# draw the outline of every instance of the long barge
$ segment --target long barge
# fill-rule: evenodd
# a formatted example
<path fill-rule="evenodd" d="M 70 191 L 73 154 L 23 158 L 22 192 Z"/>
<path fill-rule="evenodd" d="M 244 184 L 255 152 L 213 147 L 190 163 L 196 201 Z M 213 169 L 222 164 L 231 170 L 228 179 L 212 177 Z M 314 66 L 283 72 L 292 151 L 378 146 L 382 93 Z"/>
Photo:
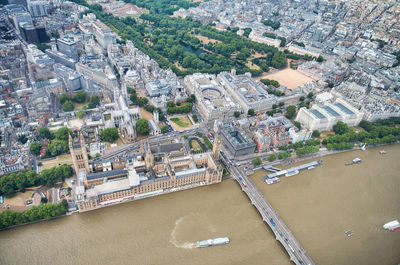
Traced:
<path fill-rule="evenodd" d="M 267 175 L 262 178 L 267 184 L 271 184 L 279 182 L 277 180 L 279 177 L 284 176 L 288 177 L 293 176 L 297 174 L 302 170 L 306 169 L 311 170 L 318 166 L 322 164 L 322 160 L 316 160 L 318 161 L 314 161 L 297 166 L 288 169 L 277 171 L 275 170 L 279 168 L 274 167 L 272 171 L 276 171 Z M 268 167 L 263 169 L 268 170 Z"/>

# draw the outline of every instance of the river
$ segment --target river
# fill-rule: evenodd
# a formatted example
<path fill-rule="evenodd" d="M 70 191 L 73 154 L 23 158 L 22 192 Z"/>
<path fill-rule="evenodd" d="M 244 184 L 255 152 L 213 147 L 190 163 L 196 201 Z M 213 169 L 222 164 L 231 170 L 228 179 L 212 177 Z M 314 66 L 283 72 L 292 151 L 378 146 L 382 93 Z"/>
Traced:
<path fill-rule="evenodd" d="M 264 171 L 258 171 L 251 178 L 309 254 L 316 264 L 333 265 L 341 264 L 386 265 L 400 264 L 400 231 L 392 232 L 382 229 L 382 225 L 392 220 L 400 218 L 400 144 L 382 147 L 348 152 L 322 157 L 323 165 L 313 170 L 302 171 L 297 175 L 288 178 L 282 177 L 280 183 L 268 185 L 262 181 L 261 177 L 268 173 Z M 349 162 L 356 157 L 362 158 L 363 162 L 357 165 L 345 166 L 345 162 Z M 354 234 L 350 238 L 345 235 L 346 230 L 351 230 Z M 378 154 L 383 148 L 388 153 L 383 155 Z"/>
<path fill-rule="evenodd" d="M 0 265 L 37 264 L 45 265 L 80 264 L 134 264 L 143 265 L 186 264 L 265 264 L 266 260 L 278 265 L 291 265 L 286 254 L 273 235 L 234 180 L 230 179 L 217 184 L 140 200 L 48 221 L 25 226 L 0 232 Z M 231 244 L 206 248 L 194 248 L 196 241 L 223 236 L 230 236 Z"/>
<path fill-rule="evenodd" d="M 35 264 L 97 264 L 138 264 L 142 265 L 175 264 L 253 264 L 287 265 L 292 264 L 285 252 L 234 180 L 224 180 L 222 183 L 140 200 L 21 227 L 0 232 L 0 265 Z M 251 177 L 317 265 L 374 264 L 391 265 L 400 263 L 400 232 L 390 232 L 381 228 L 383 224 L 394 219 L 400 219 L 400 145 L 385 146 L 386 155 L 379 155 L 377 148 L 364 151 L 348 152 L 322 158 L 324 164 L 312 171 L 304 171 L 290 178 L 283 177 L 280 183 L 268 186 L 259 178 L 266 172 L 258 172 Z M 199 249 L 194 247 L 195 241 L 222 236 L 230 236 L 231 244 Z M 344 163 L 350 161 L 357 156 L 365 160 L 362 164 L 344 167 Z M 343 233 L 351 229 L 355 234 L 349 238 Z"/>

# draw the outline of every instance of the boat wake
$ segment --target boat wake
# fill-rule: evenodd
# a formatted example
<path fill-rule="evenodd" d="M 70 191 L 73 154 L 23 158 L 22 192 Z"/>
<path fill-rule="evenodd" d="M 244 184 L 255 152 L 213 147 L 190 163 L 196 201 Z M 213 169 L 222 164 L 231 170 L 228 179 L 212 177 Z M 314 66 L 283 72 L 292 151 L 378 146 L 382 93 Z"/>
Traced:
<path fill-rule="evenodd" d="M 192 213 L 191 214 L 181 217 L 177 220 L 176 220 L 174 228 L 171 233 L 171 236 L 170 241 L 175 247 L 185 249 L 192 249 L 197 247 L 197 245 L 196 243 L 188 242 L 180 243 L 176 238 L 176 233 L 177 229 L 182 221 L 187 218 L 191 215 L 195 215 Z"/>

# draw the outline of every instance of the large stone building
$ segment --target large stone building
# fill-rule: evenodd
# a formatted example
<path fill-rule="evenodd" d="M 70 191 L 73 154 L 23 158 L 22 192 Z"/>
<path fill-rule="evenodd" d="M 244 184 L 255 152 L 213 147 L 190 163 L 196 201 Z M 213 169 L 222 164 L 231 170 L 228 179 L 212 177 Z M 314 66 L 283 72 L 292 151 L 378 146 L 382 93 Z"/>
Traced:
<path fill-rule="evenodd" d="M 364 114 L 343 100 L 338 99 L 333 103 L 326 103 L 323 105 L 318 104 L 314 104 L 311 109 L 301 108 L 296 118 L 296 121 L 299 121 L 303 127 L 311 131 L 316 130 L 323 131 L 327 131 L 332 130 L 333 126 L 339 121 L 343 122 L 350 126 L 357 126 L 363 118 Z"/>
<path fill-rule="evenodd" d="M 86 162 L 85 166 L 80 166 L 81 160 L 73 159 L 74 164 L 74 168 L 78 168 L 77 175 L 77 184 L 75 192 L 75 201 L 79 211 L 86 211 L 110 204 L 128 200 L 137 199 L 194 187 L 213 184 L 221 182 L 222 178 L 222 170 L 216 163 L 214 159 L 217 156 L 211 152 L 196 154 L 192 154 L 187 150 L 182 142 L 171 143 L 152 145 L 148 143 L 142 146 L 138 152 L 129 158 L 122 159 L 100 160 L 90 162 L 90 165 Z M 220 153 L 220 145 L 214 149 L 214 153 Z M 90 172 L 87 172 L 86 167 L 90 167 Z M 76 155 L 77 151 L 71 152 L 71 154 Z M 81 144 L 83 152 L 85 147 Z"/>
<path fill-rule="evenodd" d="M 235 111 L 240 111 L 240 108 L 233 100 L 228 94 L 226 90 L 215 79 L 214 75 L 195 73 L 196 74 L 185 76 L 183 83 L 185 87 L 189 93 L 194 94 L 198 100 L 196 100 L 197 109 L 204 119 L 208 121 L 217 119 L 222 120 L 233 117 Z"/>
<path fill-rule="evenodd" d="M 88 158 L 87 151 L 83 135 L 81 133 L 78 139 L 73 139 L 70 134 L 69 137 L 69 147 L 75 172 L 78 172 L 82 170 L 87 173 L 91 172 L 90 171 L 88 162 Z"/>
<path fill-rule="evenodd" d="M 130 109 L 127 105 L 126 101 L 123 96 L 119 89 L 114 89 L 114 109 L 111 113 L 111 119 L 113 123 L 117 126 L 120 133 L 123 138 L 129 142 L 133 142 L 136 138 L 136 121 L 141 117 L 139 108 L 138 107 Z"/>
<path fill-rule="evenodd" d="M 252 80 L 250 73 L 248 73 L 241 75 L 236 75 L 236 71 L 233 69 L 231 73 L 227 72 L 222 72 L 218 74 L 217 79 L 225 89 L 232 97 L 245 113 L 247 113 L 249 109 L 253 109 L 257 112 L 264 112 L 271 109 L 272 105 L 276 103 L 276 97 L 273 95 L 267 93 L 265 85 L 258 81 Z"/>
<path fill-rule="evenodd" d="M 227 127 L 229 128 L 224 128 L 221 130 L 222 138 L 224 145 L 225 145 L 234 157 L 254 153 L 256 146 L 254 142 L 241 128 L 237 127 Z"/>

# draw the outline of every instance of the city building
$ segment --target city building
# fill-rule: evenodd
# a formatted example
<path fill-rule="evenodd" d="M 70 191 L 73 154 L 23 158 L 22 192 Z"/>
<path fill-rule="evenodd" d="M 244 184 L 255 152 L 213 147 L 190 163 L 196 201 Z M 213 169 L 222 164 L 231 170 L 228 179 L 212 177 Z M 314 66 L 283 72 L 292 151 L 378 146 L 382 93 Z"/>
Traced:
<path fill-rule="evenodd" d="M 203 119 L 209 121 L 218 119 L 220 120 L 224 120 L 229 118 L 233 118 L 235 111 L 239 111 L 241 110 L 229 95 L 222 85 L 221 85 L 215 80 L 215 76 L 207 74 L 195 73 L 195 74 L 186 76 L 183 81 L 185 88 L 190 94 L 194 94 L 196 98 L 196 106 Z"/>
<path fill-rule="evenodd" d="M 116 203 L 128 200 L 137 199 L 204 185 L 209 185 L 221 182 L 222 178 L 222 169 L 218 166 L 213 158 L 213 152 L 196 154 L 192 154 L 185 149 L 185 145 L 181 142 L 161 144 L 152 145 L 148 143 L 140 148 L 139 153 L 126 161 L 116 160 L 97 161 L 91 162 L 91 168 L 99 171 L 93 171 L 89 173 L 83 169 L 77 172 L 77 185 L 75 191 L 75 201 L 79 211 L 86 211 L 98 208 L 109 204 Z M 74 161 L 74 166 L 76 169 L 79 165 Z"/>
<path fill-rule="evenodd" d="M 127 104 L 119 89 L 114 89 L 114 98 L 115 102 L 114 105 L 114 109 L 111 113 L 111 120 L 115 125 L 118 129 L 122 137 L 129 142 L 133 142 L 136 138 L 137 134 L 136 133 L 136 122 L 140 117 L 140 112 L 139 107 L 133 108 L 132 109 L 128 108 Z"/>
<path fill-rule="evenodd" d="M 238 156 L 250 154 L 254 153 L 256 146 L 254 142 L 241 128 L 237 127 L 226 127 L 228 128 L 223 128 L 221 131 L 222 140 L 225 146 L 226 146 L 233 156 L 237 157 Z"/>
<path fill-rule="evenodd" d="M 77 61 L 79 60 L 77 46 L 76 42 L 68 38 L 60 38 L 62 39 L 57 39 L 57 43 L 58 51 Z"/>
<path fill-rule="evenodd" d="M 248 73 L 241 75 L 236 75 L 236 71 L 232 70 L 231 72 L 222 72 L 217 75 L 217 79 L 229 94 L 234 100 L 242 109 L 246 114 L 250 108 L 257 112 L 264 112 L 271 109 L 272 105 L 276 103 L 276 97 L 267 93 L 265 85 L 258 81 L 252 80 L 250 73 Z"/>
<path fill-rule="evenodd" d="M 346 102 L 340 99 L 336 99 L 334 103 L 327 103 L 323 105 L 318 104 L 314 104 L 310 109 L 304 108 L 306 107 L 301 108 L 297 115 L 296 120 L 300 122 L 303 127 L 311 131 L 316 130 L 323 131 L 327 131 L 332 130 L 332 128 L 338 121 L 342 121 L 350 126 L 357 126 L 363 118 L 364 113 L 355 108 Z"/>

